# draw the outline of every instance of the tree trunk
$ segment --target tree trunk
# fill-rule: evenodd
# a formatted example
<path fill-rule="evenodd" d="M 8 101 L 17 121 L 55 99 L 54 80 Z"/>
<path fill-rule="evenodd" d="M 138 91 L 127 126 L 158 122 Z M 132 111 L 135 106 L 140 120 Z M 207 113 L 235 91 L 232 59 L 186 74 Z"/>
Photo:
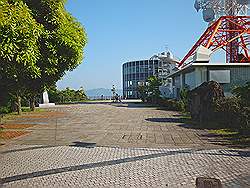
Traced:
<path fill-rule="evenodd" d="M 33 96 L 31 97 L 30 98 L 30 110 L 34 112 L 35 110 L 35 97 Z"/>
<path fill-rule="evenodd" d="M 16 97 L 16 107 L 18 115 L 20 115 L 22 111 L 21 110 L 21 98 L 18 94 Z"/>
<path fill-rule="evenodd" d="M 11 112 L 17 112 L 17 108 L 16 101 L 12 99 L 11 102 Z"/>

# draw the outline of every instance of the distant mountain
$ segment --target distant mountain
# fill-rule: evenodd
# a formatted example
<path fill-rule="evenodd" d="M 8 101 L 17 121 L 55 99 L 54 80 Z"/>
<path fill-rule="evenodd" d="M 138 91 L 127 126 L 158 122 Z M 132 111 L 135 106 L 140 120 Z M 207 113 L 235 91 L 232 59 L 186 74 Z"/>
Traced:
<path fill-rule="evenodd" d="M 87 90 L 86 93 L 88 97 L 99 96 L 103 95 L 104 96 L 112 96 L 112 94 L 111 89 L 102 88 L 99 88 L 95 89 Z M 118 93 L 118 95 L 122 95 L 122 90 L 120 89 L 116 89 L 116 93 Z"/>

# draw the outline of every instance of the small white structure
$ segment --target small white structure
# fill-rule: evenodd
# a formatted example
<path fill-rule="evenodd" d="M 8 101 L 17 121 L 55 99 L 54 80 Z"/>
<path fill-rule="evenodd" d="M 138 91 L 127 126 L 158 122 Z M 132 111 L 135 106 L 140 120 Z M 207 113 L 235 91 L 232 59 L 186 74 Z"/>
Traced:
<path fill-rule="evenodd" d="M 46 108 L 55 106 L 55 103 L 49 103 L 49 99 L 47 91 L 46 90 L 43 94 L 43 104 L 39 104 L 39 107 L 42 108 Z"/>
<path fill-rule="evenodd" d="M 205 47 L 201 45 L 201 46 L 198 47 L 193 57 L 193 62 L 207 62 L 207 64 L 210 60 L 210 56 L 212 53 L 212 51 L 210 49 L 206 48 Z"/>

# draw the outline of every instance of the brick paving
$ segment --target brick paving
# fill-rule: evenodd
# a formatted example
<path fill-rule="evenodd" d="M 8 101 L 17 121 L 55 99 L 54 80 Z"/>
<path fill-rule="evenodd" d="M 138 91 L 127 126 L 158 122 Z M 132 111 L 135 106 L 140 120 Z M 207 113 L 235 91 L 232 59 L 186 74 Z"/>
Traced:
<path fill-rule="evenodd" d="M 12 149 L 2 150 L 1 154 L 0 174 L 3 187 L 195 187 L 195 177 L 210 177 L 219 178 L 225 187 L 250 187 L 249 161 L 250 153 L 246 151 L 219 149 L 208 150 L 194 149 L 160 149 L 138 148 L 90 147 L 92 148 L 69 146 L 23 146 L 20 148 L 16 146 Z"/>
<path fill-rule="evenodd" d="M 206 131 L 190 129 L 183 123 L 176 112 L 158 110 L 154 108 L 146 108 L 140 105 L 126 104 L 111 105 L 105 104 L 84 104 L 80 105 L 62 106 L 51 109 L 53 114 L 60 114 L 60 116 L 50 116 L 46 118 L 38 116 L 34 118 L 22 117 L 11 123 L 36 125 L 23 130 L 32 132 L 30 134 L 6 141 L 4 146 L 0 146 L 0 187 L 127 187 L 195 187 L 195 178 L 200 177 L 206 177 L 219 178 L 225 187 L 250 187 L 250 152 L 246 149 L 229 149 L 212 143 L 211 138 L 206 136 Z"/>

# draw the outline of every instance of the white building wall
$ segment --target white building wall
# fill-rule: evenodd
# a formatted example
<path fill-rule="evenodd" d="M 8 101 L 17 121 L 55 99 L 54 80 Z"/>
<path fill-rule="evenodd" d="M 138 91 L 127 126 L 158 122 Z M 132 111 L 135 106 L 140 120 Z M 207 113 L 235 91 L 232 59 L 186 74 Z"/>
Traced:
<path fill-rule="evenodd" d="M 175 86 L 173 90 L 173 94 L 174 98 L 178 98 L 178 95 L 181 90 L 182 89 L 186 86 L 190 87 L 189 88 L 189 89 L 193 89 L 197 87 L 208 80 L 207 75 L 207 68 L 205 67 L 198 67 L 193 71 L 188 73 L 182 74 L 179 75 L 175 77 Z M 179 92 L 176 91 L 179 90 Z"/>

